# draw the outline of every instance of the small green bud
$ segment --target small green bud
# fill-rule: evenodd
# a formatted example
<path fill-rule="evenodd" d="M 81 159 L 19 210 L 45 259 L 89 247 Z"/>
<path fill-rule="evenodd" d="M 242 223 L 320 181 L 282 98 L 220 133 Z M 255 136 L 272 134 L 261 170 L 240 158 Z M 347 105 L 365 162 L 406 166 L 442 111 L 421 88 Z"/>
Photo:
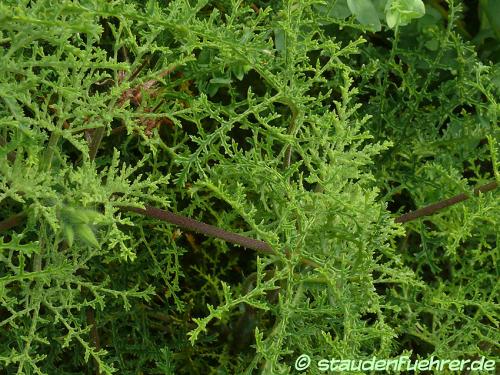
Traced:
<path fill-rule="evenodd" d="M 73 244 L 74 238 L 74 231 L 72 226 L 70 225 L 65 225 L 63 226 L 64 236 L 68 243 L 68 244 L 70 248 Z"/>
<path fill-rule="evenodd" d="M 61 210 L 61 214 L 64 221 L 70 224 L 85 224 L 89 222 L 89 219 L 85 211 L 80 209 L 78 210 L 72 207 L 63 207 Z"/>
<path fill-rule="evenodd" d="M 76 232 L 81 239 L 90 246 L 99 247 L 99 244 L 90 226 L 85 224 L 80 224 L 75 226 L 75 228 Z"/>
<path fill-rule="evenodd" d="M 103 221 L 105 217 L 104 215 L 94 210 L 90 209 L 81 209 L 82 213 L 86 216 L 88 221 L 86 222 L 92 224 L 98 222 Z"/>

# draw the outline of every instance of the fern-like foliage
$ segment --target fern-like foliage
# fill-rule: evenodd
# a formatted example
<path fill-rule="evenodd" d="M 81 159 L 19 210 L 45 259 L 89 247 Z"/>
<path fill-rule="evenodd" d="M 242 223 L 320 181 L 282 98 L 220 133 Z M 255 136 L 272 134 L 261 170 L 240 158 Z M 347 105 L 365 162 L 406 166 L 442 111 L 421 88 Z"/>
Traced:
<path fill-rule="evenodd" d="M 23 221 L 0 233 L 0 368 L 7 373 L 28 374 L 122 373 L 127 374 L 294 374 L 294 359 L 306 352 L 314 363 L 325 358 L 361 359 L 398 357 L 493 358 L 498 354 L 498 241 L 500 210 L 497 191 L 486 193 L 428 218 L 402 225 L 394 223 L 394 214 L 440 200 L 498 178 L 498 66 L 477 56 L 477 46 L 465 40 L 460 2 L 378 1 L 317 0 L 254 2 L 239 0 L 106 1 L 88 0 L 0 0 L 0 218 Z M 122 208 L 155 206 L 268 243 L 274 250 L 265 256 L 217 239 L 208 239 Z M 309 373 L 321 373 L 313 364 Z"/>

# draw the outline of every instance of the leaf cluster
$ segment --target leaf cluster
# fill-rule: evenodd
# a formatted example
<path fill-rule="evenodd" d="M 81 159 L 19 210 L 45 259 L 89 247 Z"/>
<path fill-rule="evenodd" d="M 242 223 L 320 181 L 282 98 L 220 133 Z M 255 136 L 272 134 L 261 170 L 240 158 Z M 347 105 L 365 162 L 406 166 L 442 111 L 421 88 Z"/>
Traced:
<path fill-rule="evenodd" d="M 500 218 L 498 191 L 486 193 L 431 217 L 401 225 L 394 222 L 395 215 L 499 179 L 498 62 L 487 47 L 491 32 L 472 37 L 462 22 L 463 3 L 410 0 L 316 1 L 173 0 L 166 3 L 118 0 L 2 1 L 0 12 L 0 218 L 27 219 L 0 235 L 0 367 L 8 373 L 281 374 L 293 373 L 295 357 L 306 352 L 314 361 L 326 358 L 364 359 L 400 356 L 454 358 L 498 355 L 498 238 Z M 274 251 L 263 255 L 220 240 L 190 233 L 160 221 L 122 210 L 123 206 L 142 208 L 149 204 L 268 243 Z M 492 5 L 484 0 L 479 14 Z M 497 32 L 494 23 L 480 26 Z"/>

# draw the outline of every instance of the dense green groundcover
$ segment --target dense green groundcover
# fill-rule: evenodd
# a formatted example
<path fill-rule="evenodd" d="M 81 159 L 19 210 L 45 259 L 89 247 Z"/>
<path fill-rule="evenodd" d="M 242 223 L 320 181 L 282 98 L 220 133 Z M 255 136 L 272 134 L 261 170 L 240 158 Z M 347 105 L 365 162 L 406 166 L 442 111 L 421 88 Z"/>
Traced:
<path fill-rule="evenodd" d="M 497 188 L 474 196 L 473 189 L 499 180 L 500 16 L 500 1 L 416 0 L 277 0 L 273 1 L 203 0 L 143 1 L 121 0 L 0 0 L 0 374 L 294 374 L 297 357 L 305 353 L 312 359 L 308 374 L 324 373 L 315 365 L 322 359 L 360 359 L 383 358 L 500 359 L 499 270 L 500 201 Z M 180 228 L 174 225 L 123 208 L 147 205 L 167 210 L 270 244 L 271 250 L 257 251 Z M 425 217 L 402 223 L 394 221 L 399 215 L 464 192 L 471 198 Z M 446 369 L 434 373 L 457 373 Z"/>

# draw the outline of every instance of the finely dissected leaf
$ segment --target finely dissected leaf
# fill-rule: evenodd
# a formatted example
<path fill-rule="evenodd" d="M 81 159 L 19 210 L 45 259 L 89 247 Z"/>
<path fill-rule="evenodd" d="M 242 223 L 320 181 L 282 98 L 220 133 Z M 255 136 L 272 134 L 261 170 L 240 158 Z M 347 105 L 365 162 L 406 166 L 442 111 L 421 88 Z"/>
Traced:
<path fill-rule="evenodd" d="M 375 358 L 498 359 L 498 253 L 500 202 L 497 186 L 500 159 L 498 121 L 500 48 L 485 10 L 495 10 L 494 1 L 481 1 L 478 7 L 454 1 L 393 1 L 380 0 L 274 1 L 0 0 L 0 354 L 0 372 L 18 374 L 284 374 L 293 373 L 296 359 L 303 353 L 311 357 L 310 373 L 319 373 L 316 360 L 330 358 L 362 360 Z M 409 211 L 420 213 L 433 206 L 431 214 L 403 221 Z M 391 28 L 378 33 L 383 16 Z"/>
<path fill-rule="evenodd" d="M 375 8 L 371 0 L 347 0 L 347 3 L 351 12 L 361 24 L 369 26 L 374 31 L 381 31 L 381 25 Z"/>
<path fill-rule="evenodd" d="M 5 237 L 0 237 L 0 251 L 4 251 L 8 249 L 18 251 L 22 254 L 30 255 L 34 253 L 40 253 L 40 245 L 38 241 L 22 244 L 21 243 L 23 236 L 17 234 L 13 234 L 12 238 L 8 241 L 5 240 Z"/>

